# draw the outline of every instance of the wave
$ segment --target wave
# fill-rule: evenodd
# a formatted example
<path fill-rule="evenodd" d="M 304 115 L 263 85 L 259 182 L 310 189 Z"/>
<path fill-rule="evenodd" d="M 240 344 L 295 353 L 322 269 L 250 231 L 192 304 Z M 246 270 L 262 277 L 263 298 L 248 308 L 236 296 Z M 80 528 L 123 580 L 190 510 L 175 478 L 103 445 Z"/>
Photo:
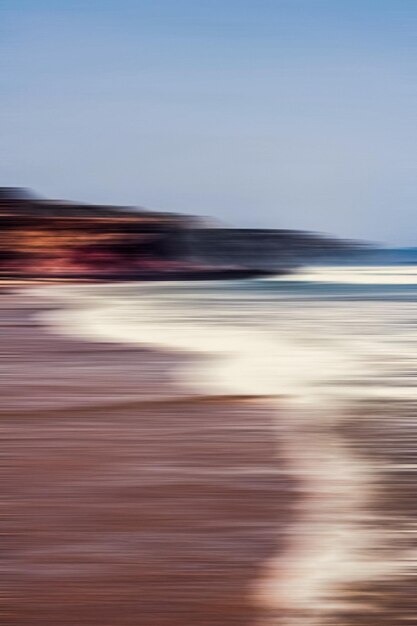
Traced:
<path fill-rule="evenodd" d="M 352 599 L 340 593 L 341 587 L 378 577 L 393 576 L 394 566 L 372 555 L 375 536 L 366 530 L 370 519 L 369 504 L 374 496 L 375 469 L 368 459 L 362 457 L 340 430 L 352 404 L 363 398 L 391 396 L 396 390 L 384 380 L 384 367 L 400 354 L 404 361 L 410 353 L 409 341 L 414 332 L 404 323 L 415 310 L 415 304 L 370 302 L 328 302 L 312 301 L 301 304 L 290 299 L 269 300 L 254 292 L 253 285 L 233 291 L 230 285 L 145 285 L 120 284 L 105 287 L 75 286 L 42 288 L 41 293 L 64 304 L 62 309 L 42 315 L 62 333 L 186 352 L 199 356 L 200 364 L 182 372 L 183 389 L 206 396 L 264 396 L 277 404 L 276 436 L 291 471 L 304 484 L 305 496 L 299 506 L 298 519 L 292 530 L 292 547 L 286 553 L 273 556 L 265 565 L 264 574 L 253 592 L 255 600 L 266 612 L 279 612 L 286 626 L 320 626 L 324 617 L 338 611 L 361 610 Z M 386 280 L 387 276 L 398 285 L 401 277 L 391 268 L 343 270 L 313 270 L 321 282 L 333 277 L 340 283 L 344 272 L 347 280 Z M 416 394 L 414 388 L 400 388 L 399 395 Z M 410 281 L 417 273 L 410 270 Z"/>

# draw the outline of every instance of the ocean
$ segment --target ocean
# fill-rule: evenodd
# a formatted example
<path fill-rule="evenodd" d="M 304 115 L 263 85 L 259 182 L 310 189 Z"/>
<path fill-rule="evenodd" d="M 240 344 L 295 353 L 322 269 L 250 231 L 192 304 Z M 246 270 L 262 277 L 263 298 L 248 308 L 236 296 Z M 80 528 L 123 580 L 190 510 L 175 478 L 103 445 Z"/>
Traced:
<path fill-rule="evenodd" d="M 267 399 L 277 408 L 276 438 L 294 476 L 303 482 L 305 495 L 292 531 L 293 547 L 284 554 L 271 555 L 254 592 L 272 613 L 280 611 L 280 625 L 303 626 L 417 623 L 410 591 L 415 580 L 417 554 L 415 544 L 417 530 L 415 497 L 417 425 L 417 266 L 342 267 L 316 267 L 283 277 L 242 281 L 187 283 L 129 283 L 48 287 L 33 291 L 64 304 L 64 308 L 42 315 L 62 333 L 74 336 L 134 344 L 192 355 L 191 364 L 178 367 L 176 381 L 185 395 L 254 396 Z"/>

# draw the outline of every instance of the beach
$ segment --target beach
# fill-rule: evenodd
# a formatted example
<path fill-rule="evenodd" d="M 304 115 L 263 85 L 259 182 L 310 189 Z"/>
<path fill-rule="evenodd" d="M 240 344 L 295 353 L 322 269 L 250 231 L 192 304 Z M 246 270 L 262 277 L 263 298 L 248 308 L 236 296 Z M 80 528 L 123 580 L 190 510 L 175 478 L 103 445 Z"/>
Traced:
<path fill-rule="evenodd" d="M 3 532 L 6 538 L 2 570 L 5 582 L 4 612 L 7 625 L 51 624 L 249 626 L 370 626 L 414 623 L 415 539 L 416 362 L 416 293 L 411 273 L 374 271 L 370 277 L 359 269 L 340 272 L 324 270 L 316 278 L 283 282 L 265 281 L 204 285 L 68 285 L 3 291 L 0 316 L 3 356 L 1 425 L 4 448 Z"/>
<path fill-rule="evenodd" d="M 175 384 L 175 371 L 184 356 L 109 343 L 70 339 L 52 332 L 38 318 L 57 304 L 20 292 L 1 295 L 0 327 L 3 356 L 1 426 L 3 447 L 2 528 L 4 551 L 2 567 L 4 623 L 21 626 L 93 624 L 176 625 L 252 624 L 258 611 L 251 591 L 266 558 L 283 542 L 297 495 L 296 482 L 287 475 L 272 435 L 272 414 L 267 402 L 245 399 L 186 396 Z"/>

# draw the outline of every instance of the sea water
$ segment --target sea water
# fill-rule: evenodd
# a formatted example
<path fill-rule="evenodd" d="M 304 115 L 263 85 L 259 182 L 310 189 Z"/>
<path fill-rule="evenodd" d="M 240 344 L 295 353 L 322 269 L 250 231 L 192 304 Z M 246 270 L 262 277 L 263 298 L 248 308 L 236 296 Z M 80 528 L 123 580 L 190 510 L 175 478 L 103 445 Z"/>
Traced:
<path fill-rule="evenodd" d="M 406 470 L 412 485 L 417 467 L 414 454 L 416 450 L 417 268 L 413 266 L 365 267 L 320 267 L 285 277 L 243 281 L 170 283 L 135 283 L 50 287 L 42 292 L 67 304 L 63 310 L 47 315 L 62 333 L 180 351 L 200 357 L 176 373 L 184 394 L 267 396 L 277 407 L 276 438 L 284 448 L 290 471 L 304 483 L 307 496 L 299 508 L 292 549 L 269 560 L 253 594 L 271 612 L 271 622 L 296 626 L 369 623 L 362 616 L 383 612 L 381 594 L 387 584 L 396 589 L 415 572 L 416 556 L 411 540 L 416 530 L 413 514 L 403 503 L 401 509 L 387 505 L 391 492 L 384 493 L 384 482 Z M 391 607 L 395 624 L 411 619 L 408 613 L 401 615 Z M 274 621 L 274 611 L 279 612 L 281 621 Z M 393 443 L 384 435 L 392 432 Z M 375 503 L 383 492 L 381 506 Z M 372 450 L 380 445 L 377 456 Z"/>

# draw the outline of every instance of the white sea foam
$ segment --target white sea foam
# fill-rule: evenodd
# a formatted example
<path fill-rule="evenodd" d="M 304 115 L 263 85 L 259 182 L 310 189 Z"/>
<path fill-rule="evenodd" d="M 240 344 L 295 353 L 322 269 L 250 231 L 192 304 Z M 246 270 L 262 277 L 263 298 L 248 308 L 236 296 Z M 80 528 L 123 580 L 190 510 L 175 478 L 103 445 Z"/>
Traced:
<path fill-rule="evenodd" d="M 305 269 L 293 275 L 291 279 L 295 282 L 325 282 L 351 284 L 385 285 L 389 284 L 398 285 L 417 285 L 417 267 L 413 265 L 409 266 L 362 266 L 348 267 L 344 266 L 334 267 L 330 267 L 324 266 Z M 283 280 L 272 277 L 266 280 Z"/>
<path fill-rule="evenodd" d="M 214 394 L 253 394 L 282 396 L 277 435 L 291 471 L 302 480 L 307 496 L 300 505 L 298 522 L 293 529 L 292 548 L 285 554 L 272 558 L 265 566 L 265 573 L 256 590 L 257 599 L 266 607 L 288 612 L 287 626 L 320 626 L 323 615 L 339 607 L 340 598 L 334 590 L 341 584 L 370 578 L 375 574 L 392 573 L 392 567 L 369 558 L 369 551 L 376 538 L 366 533 L 362 523 L 373 488 L 372 467 L 357 455 L 335 429 L 338 420 L 343 420 L 350 403 L 364 395 L 382 398 L 395 392 L 383 380 L 383 364 L 410 357 L 416 347 L 416 334 L 405 322 L 417 314 L 415 302 L 317 301 L 313 298 L 300 302 L 290 296 L 275 298 L 268 292 L 201 285 L 159 285 L 123 285 L 103 287 L 48 288 L 44 293 L 66 303 L 66 308 L 49 315 L 49 321 L 59 326 L 61 332 L 120 342 L 136 343 L 211 356 L 202 361 L 201 369 L 185 372 L 184 387 Z M 326 268 L 298 276 L 300 281 L 367 283 L 413 284 L 402 280 L 417 280 L 417 271 L 401 268 L 401 276 L 391 268 L 343 270 Z M 414 387 L 402 387 L 399 394 L 417 396 Z M 366 377 L 382 383 L 364 387 L 362 383 Z"/>

